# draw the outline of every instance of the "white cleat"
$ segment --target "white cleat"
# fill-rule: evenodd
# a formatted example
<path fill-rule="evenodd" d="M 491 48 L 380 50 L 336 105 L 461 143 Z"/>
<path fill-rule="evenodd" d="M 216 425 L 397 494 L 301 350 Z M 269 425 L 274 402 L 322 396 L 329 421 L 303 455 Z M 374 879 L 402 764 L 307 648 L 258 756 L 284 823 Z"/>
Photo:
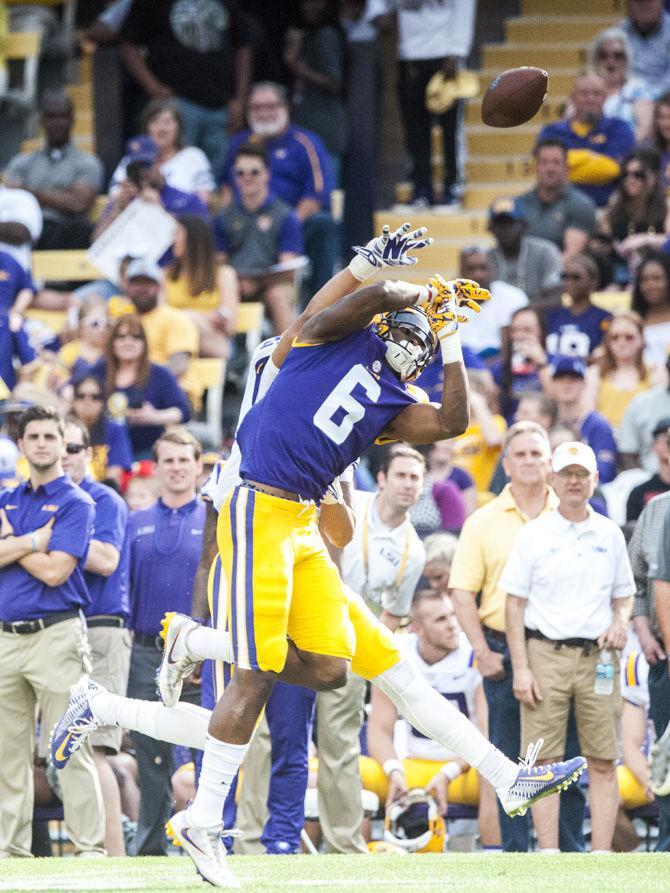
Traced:
<path fill-rule="evenodd" d="M 221 825 L 211 828 L 205 828 L 192 825 L 189 819 L 188 810 L 182 810 L 170 818 L 165 827 L 168 836 L 176 846 L 180 846 L 191 858 L 199 874 L 213 886 L 232 889 L 242 887 L 226 863 L 227 854 L 221 838 L 223 830 Z"/>
<path fill-rule="evenodd" d="M 511 816 L 524 815 L 529 807 L 538 800 L 565 789 L 577 780 L 586 767 L 586 760 L 581 756 L 565 761 L 538 766 L 534 766 L 534 762 L 543 744 L 543 739 L 539 739 L 535 744 L 529 745 L 525 760 L 521 760 L 518 776 L 514 784 L 507 788 L 498 789 L 497 793 L 507 814 Z"/>
<path fill-rule="evenodd" d="M 161 630 L 160 635 L 164 642 L 164 646 L 161 663 L 156 675 L 158 692 L 165 706 L 172 707 L 176 705 L 181 695 L 184 678 L 190 674 L 195 667 L 196 663 L 188 652 L 186 641 L 188 633 L 193 629 L 198 627 L 198 623 L 191 618 L 177 612 L 167 612 L 161 621 Z"/>

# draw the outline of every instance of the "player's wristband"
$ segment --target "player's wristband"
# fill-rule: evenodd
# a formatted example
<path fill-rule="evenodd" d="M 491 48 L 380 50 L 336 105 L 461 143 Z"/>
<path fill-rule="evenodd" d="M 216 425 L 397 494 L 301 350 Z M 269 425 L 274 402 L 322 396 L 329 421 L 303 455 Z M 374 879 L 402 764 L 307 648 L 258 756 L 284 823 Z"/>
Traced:
<path fill-rule="evenodd" d="M 357 253 L 349 263 L 348 268 L 354 278 L 361 282 L 369 278 L 375 273 L 377 268 L 371 264 Z"/>
<path fill-rule="evenodd" d="M 457 762 L 453 761 L 449 761 L 438 770 L 451 782 L 463 774 L 463 770 Z"/>
<path fill-rule="evenodd" d="M 30 536 L 32 551 L 33 552 L 37 552 L 38 550 L 36 538 L 33 532 L 32 534 L 31 532 Z"/>
<path fill-rule="evenodd" d="M 403 765 L 401 761 L 392 757 L 384 762 L 382 768 L 385 776 L 390 777 L 393 772 L 397 771 L 404 775 L 405 773 Z"/>
<path fill-rule="evenodd" d="M 442 361 L 443 365 L 463 361 L 463 357 L 459 333 L 456 331 L 452 334 L 443 336 L 439 340 L 442 357 Z"/>

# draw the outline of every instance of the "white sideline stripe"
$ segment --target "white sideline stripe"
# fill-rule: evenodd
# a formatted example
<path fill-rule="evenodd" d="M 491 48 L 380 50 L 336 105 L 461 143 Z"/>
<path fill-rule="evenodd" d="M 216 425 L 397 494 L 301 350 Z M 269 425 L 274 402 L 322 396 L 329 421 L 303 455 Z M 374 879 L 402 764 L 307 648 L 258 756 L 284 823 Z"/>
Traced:
<path fill-rule="evenodd" d="M 177 881 L 186 886 L 197 886 L 202 882 L 193 872 L 189 871 L 158 882 L 152 878 L 148 887 L 146 876 L 135 879 L 111 874 L 103 878 L 79 878 L 68 875 L 41 876 L 38 880 L 30 878 L 0 881 L 0 890 L 15 891 L 43 891 L 48 890 L 65 891 L 82 890 L 174 890 Z M 396 889 L 411 888 L 416 889 L 417 879 L 408 879 L 404 882 L 391 878 L 384 880 L 348 880 L 340 878 L 319 880 L 313 879 L 288 879 L 284 881 L 272 880 L 273 889 L 284 888 L 289 890 L 301 887 L 322 888 L 335 887 L 392 887 Z M 271 881 L 253 875 L 235 874 L 243 885 L 257 881 L 265 884 Z M 444 879 L 432 881 L 421 879 L 421 889 L 444 888 Z"/>

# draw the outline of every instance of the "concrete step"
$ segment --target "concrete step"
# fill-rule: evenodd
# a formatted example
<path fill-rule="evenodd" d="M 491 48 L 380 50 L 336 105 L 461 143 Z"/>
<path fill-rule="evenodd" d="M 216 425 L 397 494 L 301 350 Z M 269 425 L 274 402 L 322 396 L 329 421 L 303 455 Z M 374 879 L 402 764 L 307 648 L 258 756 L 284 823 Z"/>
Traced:
<path fill-rule="evenodd" d="M 487 210 L 492 202 L 500 196 L 515 196 L 532 188 L 535 183 L 532 179 L 514 181 L 510 180 L 487 183 L 470 183 L 466 185 L 463 204 L 466 209 L 479 210 Z"/>
<path fill-rule="evenodd" d="M 561 14 L 587 17 L 600 16 L 615 16 L 619 19 L 626 16 L 626 0 L 557 0 L 521 0 L 521 14 L 526 15 L 554 15 L 560 10 Z"/>
<path fill-rule="evenodd" d="M 483 155 L 470 157 L 467 162 L 467 182 L 474 184 L 509 181 L 514 182 L 532 180 L 533 172 L 532 161 L 526 153 L 516 156 L 507 156 L 503 158 L 497 155 Z"/>
<path fill-rule="evenodd" d="M 469 155 L 497 155 L 501 157 L 513 156 L 525 154 L 529 155 L 540 131 L 540 125 L 527 124 L 519 127 L 506 129 L 492 128 L 483 125 L 479 127 L 468 127 L 466 131 L 467 146 Z"/>
<path fill-rule="evenodd" d="M 505 23 L 506 40 L 510 43 L 532 42 L 546 44 L 548 39 L 555 40 L 560 43 L 573 41 L 579 43 L 592 39 L 598 32 L 615 24 L 619 17 L 615 16 L 585 16 L 533 15 L 508 18 Z"/>
<path fill-rule="evenodd" d="M 487 45 L 483 48 L 482 61 L 483 68 L 496 68 L 500 71 L 521 66 L 535 66 L 543 68 L 549 72 L 556 68 L 582 68 L 587 62 L 587 47 L 588 41 L 556 44 L 551 35 L 547 35 L 544 46 L 535 42 Z"/>
<path fill-rule="evenodd" d="M 486 213 L 480 210 L 476 211 L 462 211 L 450 213 L 441 212 L 430 209 L 399 211 L 393 209 L 376 212 L 375 221 L 375 232 L 380 232 L 383 225 L 388 224 L 392 231 L 396 229 L 409 219 L 415 227 L 424 226 L 428 227 L 430 237 L 439 241 L 455 239 L 462 240 L 470 240 L 487 235 L 488 222 Z"/>

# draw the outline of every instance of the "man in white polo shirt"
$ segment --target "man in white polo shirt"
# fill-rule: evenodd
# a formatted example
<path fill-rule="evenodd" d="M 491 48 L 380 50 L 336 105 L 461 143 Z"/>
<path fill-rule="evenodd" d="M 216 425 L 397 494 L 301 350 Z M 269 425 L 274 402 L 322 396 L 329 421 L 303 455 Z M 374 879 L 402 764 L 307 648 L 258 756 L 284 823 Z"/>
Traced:
<path fill-rule="evenodd" d="M 354 492 L 354 506 L 356 522 L 354 538 L 341 553 L 340 569 L 343 582 L 364 598 L 367 604 L 389 629 L 396 629 L 403 617 L 409 614 L 413 595 L 425 563 L 425 550 L 410 521 L 409 513 L 422 492 L 425 472 L 425 460 L 419 452 L 405 445 L 390 447 L 383 459 L 378 477 L 379 490 L 375 493 Z M 335 690 L 319 692 L 316 699 L 317 736 L 319 755 L 318 788 L 319 815 L 326 848 L 331 852 L 351 853 L 368 851 L 362 836 L 361 782 L 358 761 L 359 749 L 358 740 L 363 717 L 366 683 L 360 676 L 351 673 L 346 686 Z"/>
<path fill-rule="evenodd" d="M 595 453 L 586 444 L 569 441 L 557 447 L 552 458 L 552 485 L 559 498 L 558 507 L 528 523 L 520 530 L 500 579 L 500 588 L 507 593 L 506 612 L 508 642 L 512 660 L 514 693 L 521 704 L 521 728 L 522 748 L 543 735 L 542 763 L 564 752 L 569 704 L 573 700 L 580 742 L 589 766 L 593 851 L 610 851 L 618 803 L 615 763 L 621 702 L 618 653 L 624 646 L 635 586 L 622 531 L 615 523 L 592 511 L 588 503 L 598 481 Z M 532 809 L 541 849 L 558 851 L 558 804 L 546 799 Z"/>

